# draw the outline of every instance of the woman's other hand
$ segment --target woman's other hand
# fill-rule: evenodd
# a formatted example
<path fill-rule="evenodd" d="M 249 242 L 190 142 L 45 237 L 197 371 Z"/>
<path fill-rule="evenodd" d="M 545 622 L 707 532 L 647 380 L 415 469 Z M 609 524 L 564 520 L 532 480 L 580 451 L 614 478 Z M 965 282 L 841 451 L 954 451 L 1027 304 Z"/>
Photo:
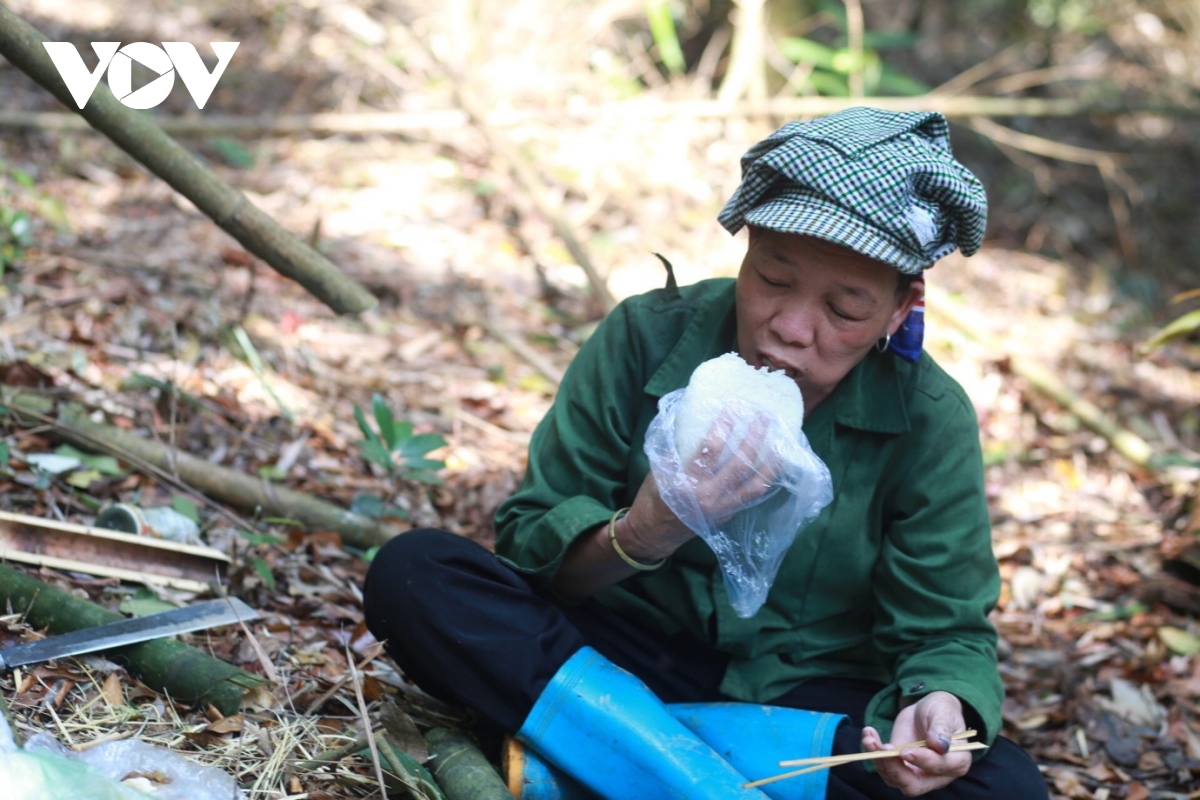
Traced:
<path fill-rule="evenodd" d="M 926 747 L 905 748 L 899 757 L 879 759 L 874 762 L 876 770 L 887 784 L 899 790 L 907 797 L 916 797 L 943 787 L 967 773 L 972 763 L 970 751 L 948 752 L 952 735 L 966 728 L 960 699 L 946 692 L 933 692 L 901 711 L 895 720 L 890 743 L 884 744 L 873 727 L 863 728 L 862 745 L 865 752 L 873 752 L 920 740 L 927 740 Z"/>

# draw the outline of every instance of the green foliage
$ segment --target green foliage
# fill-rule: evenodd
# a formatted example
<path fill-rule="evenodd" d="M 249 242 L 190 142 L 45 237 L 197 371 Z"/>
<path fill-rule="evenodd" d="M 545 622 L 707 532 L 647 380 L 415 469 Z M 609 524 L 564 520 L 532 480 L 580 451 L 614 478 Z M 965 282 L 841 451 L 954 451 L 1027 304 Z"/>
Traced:
<path fill-rule="evenodd" d="M 139 587 L 131 593 L 126 595 L 119 604 L 119 612 L 134 616 L 141 616 L 173 610 L 176 606 L 159 598 L 155 593 L 144 587 Z"/>
<path fill-rule="evenodd" d="M 33 217 L 26 211 L 16 207 L 11 200 L 21 193 L 27 193 L 34 188 L 34 179 L 27 173 L 0 161 L 0 276 L 21 258 L 24 252 L 33 242 Z"/>
<path fill-rule="evenodd" d="M 865 95 L 919 95 L 929 92 L 931 87 L 885 63 L 879 51 L 883 49 L 906 49 L 915 46 L 918 36 L 911 32 L 878 33 L 864 32 L 862 53 L 857 54 L 849 48 L 845 12 L 841 3 L 822 3 L 823 10 L 837 31 L 834 44 L 825 44 L 810 38 L 788 37 L 779 42 L 779 49 L 788 60 L 798 65 L 810 65 L 811 71 L 802 87 L 824 96 L 849 97 L 849 77 L 853 74 L 862 74 Z"/>
<path fill-rule="evenodd" d="M 392 518 L 408 520 L 408 512 L 402 508 L 385 504 L 382 498 L 376 495 L 365 493 L 359 493 L 352 499 L 351 512 L 376 520 Z"/>
<path fill-rule="evenodd" d="M 259 557 L 253 557 L 251 560 L 252 565 L 256 572 L 262 579 L 269 589 L 273 591 L 276 589 L 276 580 L 267 562 L 263 559 Z"/>
<path fill-rule="evenodd" d="M 110 456 L 90 454 L 79 450 L 69 445 L 65 444 L 60 446 L 54 451 L 56 455 L 75 460 L 79 466 L 86 469 L 76 469 L 66 476 L 65 480 L 67 484 L 78 489 L 86 490 L 96 481 L 101 480 L 106 476 L 117 476 L 125 474 L 116 459 Z"/>
<path fill-rule="evenodd" d="M 270 534 L 260 533 L 248 531 L 241 531 L 241 536 L 249 543 L 253 545 L 276 544 L 284 544 L 287 540 L 281 537 Z"/>
<path fill-rule="evenodd" d="M 19 260 L 34 241 L 34 215 L 13 203 L 19 197 L 29 198 L 43 216 L 59 218 L 59 223 L 65 223 L 60 206 L 55 200 L 41 196 L 35 191 L 34 178 L 29 174 L 0 160 L 0 275 Z"/>
<path fill-rule="evenodd" d="M 7 206 L 0 206 L 0 275 L 20 258 L 24 252 L 32 243 L 32 221 L 27 212 Z"/>
<path fill-rule="evenodd" d="M 181 495 L 173 495 L 171 506 L 173 510 L 195 523 L 199 524 L 200 520 L 199 509 L 191 499 Z"/>
<path fill-rule="evenodd" d="M 238 140 L 227 137 L 215 137 L 209 140 L 209 145 L 221 160 L 230 166 L 239 169 L 245 169 L 254 165 L 256 159 Z"/>
<path fill-rule="evenodd" d="M 1065 31 L 1086 34 L 1095 34 L 1105 32 L 1105 23 L 1097 13 L 1101 0 L 1028 0 L 1027 8 L 1030 19 L 1038 26 L 1046 29 L 1057 28 Z"/>
<path fill-rule="evenodd" d="M 266 377 L 264 364 L 259 353 L 242 326 L 237 325 L 232 328 L 232 333 L 237 344 L 241 350 L 246 361 L 267 392 L 276 403 L 281 413 L 288 421 L 294 423 L 295 419 L 293 414 L 276 393 Z"/>
<path fill-rule="evenodd" d="M 64 231 L 67 227 L 67 217 L 63 204 L 55 198 L 36 189 L 34 178 L 28 173 L 0 160 L 0 276 L 20 259 L 33 242 L 34 221 L 47 222 Z"/>
<path fill-rule="evenodd" d="M 104 475 L 115 476 L 124 474 L 117 460 L 111 456 L 90 454 L 86 453 L 75 448 L 70 445 L 64 444 L 55 449 L 56 454 L 77 459 L 81 463 Z"/>
<path fill-rule="evenodd" d="M 1200 332 L 1200 309 L 1183 314 L 1166 325 L 1141 347 L 1142 354 L 1146 354 L 1160 347 L 1167 342 L 1173 339 Z M 1200 289 L 1182 293 L 1174 298 L 1172 302 L 1176 303 L 1200 297 Z"/>
<path fill-rule="evenodd" d="M 436 472 L 445 467 L 445 462 L 426 458 L 427 453 L 446 445 L 445 439 L 435 434 L 414 434 L 412 423 L 396 420 L 382 397 L 376 393 L 372 402 L 373 412 L 378 431 L 373 429 L 358 406 L 354 407 L 355 418 L 365 438 L 361 445 L 362 453 L 365 458 L 383 468 L 391 475 L 426 484 L 441 484 Z"/>
<path fill-rule="evenodd" d="M 671 74 L 675 76 L 684 74 L 686 66 L 671 9 L 669 0 L 646 0 L 646 14 L 651 33 L 661 60 Z"/>
<path fill-rule="evenodd" d="M 446 796 L 436 782 L 430 772 L 402 749 L 386 739 L 377 740 L 377 745 L 386 770 L 385 779 L 389 793 L 403 793 L 413 800 L 445 800 Z M 372 756 L 370 749 L 366 748 L 359 752 L 360 757 L 370 760 Z M 382 748 L 387 748 L 391 755 L 384 753 Z"/>

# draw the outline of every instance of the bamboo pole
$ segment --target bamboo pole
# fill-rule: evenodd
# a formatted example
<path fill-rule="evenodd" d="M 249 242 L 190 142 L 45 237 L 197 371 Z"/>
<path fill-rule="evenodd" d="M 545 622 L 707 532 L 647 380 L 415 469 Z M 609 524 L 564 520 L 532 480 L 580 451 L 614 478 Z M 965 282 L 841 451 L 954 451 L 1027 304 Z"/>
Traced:
<path fill-rule="evenodd" d="M 950 118 L 1027 116 L 1048 117 L 1150 113 L 1178 116 L 1197 116 L 1200 109 L 1174 105 L 1154 104 L 1115 105 L 1067 98 L 986 97 L 930 94 L 912 97 L 865 97 L 859 98 L 807 97 L 779 98 L 761 101 L 724 102 L 720 100 L 664 101 L 649 98 L 565 109 L 515 109 L 487 111 L 480 118 L 494 129 L 526 125 L 641 120 L 651 123 L 670 118 L 720 119 L 757 116 L 810 117 L 864 105 L 896 111 L 937 111 Z M 214 114 L 192 117 L 154 116 L 154 121 L 161 130 L 178 135 L 206 136 L 219 135 L 256 136 L 363 134 L 399 134 L 458 128 L 471 124 L 467 113 L 459 109 L 437 109 L 429 111 L 337 113 L 241 116 Z M 84 131 L 90 128 L 86 119 L 69 112 L 0 111 L 0 128 L 51 131 Z"/>
<path fill-rule="evenodd" d="M 392 527 L 310 496 L 237 471 L 222 467 L 157 442 L 147 440 L 109 425 L 92 421 L 81 407 L 63 404 L 55 411 L 46 409 L 46 398 L 35 393 L 17 392 L 12 388 L 0 385 L 3 401 L 17 421 L 32 420 L 39 424 L 50 423 L 60 436 L 78 446 L 93 450 L 99 449 L 120 459 L 152 467 L 161 474 L 170 476 L 214 499 L 250 512 L 261 512 L 267 515 L 294 518 L 310 528 L 337 530 L 347 544 L 362 549 L 382 544 L 399 531 Z"/>
<path fill-rule="evenodd" d="M 126 108 L 102 81 L 78 115 L 182 194 L 245 247 L 282 274 L 294 280 L 338 313 L 355 314 L 375 306 L 378 301 L 363 287 L 343 274 L 331 263 L 251 203 L 241 192 L 228 185 L 162 130 L 150 115 Z M 70 93 L 43 45 L 46 37 L 0 3 L 0 54 L 70 108 L 77 108 Z"/>
<path fill-rule="evenodd" d="M 107 651 L 107 657 L 128 669 L 130 673 L 154 690 L 166 694 L 173 699 L 196 705 L 211 704 L 226 716 L 237 713 L 247 692 L 266 688 L 266 678 L 244 671 L 173 639 L 159 639 Z M 27 575 L 9 566 L 0 565 L 0 604 L 24 615 L 29 624 L 52 633 L 65 633 L 117 621 L 124 617 Z"/>
<path fill-rule="evenodd" d="M 446 728 L 438 728 L 427 732 L 426 737 L 432 758 L 433 775 L 449 800 L 513 800 L 506 784 L 478 747 L 466 734 Z"/>

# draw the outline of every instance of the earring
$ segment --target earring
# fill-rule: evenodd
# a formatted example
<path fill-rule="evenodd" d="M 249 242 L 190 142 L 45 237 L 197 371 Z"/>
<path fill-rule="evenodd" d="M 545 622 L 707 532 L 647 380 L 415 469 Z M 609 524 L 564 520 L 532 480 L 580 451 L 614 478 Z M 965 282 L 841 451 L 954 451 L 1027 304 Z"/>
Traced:
<path fill-rule="evenodd" d="M 875 347 L 878 352 L 886 352 L 890 346 L 891 334 L 888 333 L 876 342 Z"/>

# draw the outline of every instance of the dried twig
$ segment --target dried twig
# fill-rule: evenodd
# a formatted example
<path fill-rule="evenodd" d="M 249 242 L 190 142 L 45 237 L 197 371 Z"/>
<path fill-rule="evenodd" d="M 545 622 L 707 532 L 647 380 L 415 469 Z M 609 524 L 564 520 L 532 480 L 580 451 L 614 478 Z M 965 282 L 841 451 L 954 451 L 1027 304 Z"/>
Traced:
<path fill-rule="evenodd" d="M 1103 178 L 1123 255 L 1131 266 L 1136 263 L 1137 249 L 1129 211 L 1128 202 L 1140 198 L 1140 191 L 1122 167 L 1131 160 L 1125 154 L 1080 147 L 1057 142 L 1041 137 L 1012 130 L 983 117 L 970 117 L 967 126 L 1001 145 L 1049 158 L 1096 167 Z M 1118 190 L 1118 186 L 1126 192 L 1124 197 Z"/>
<path fill-rule="evenodd" d="M 383 800 L 387 800 L 386 786 L 379 751 L 360 684 L 352 653 L 347 644 L 345 651 L 347 661 L 350 671 L 359 712 L 361 716 L 367 742 L 373 761 L 381 795 Z"/>
<path fill-rule="evenodd" d="M 310 760 L 296 762 L 295 767 L 299 770 L 313 770 L 328 766 L 351 754 L 358 752 L 368 745 L 368 737 L 364 734 L 351 741 L 338 747 L 319 753 Z M 382 732 L 384 727 L 378 726 L 374 732 Z"/>
<path fill-rule="evenodd" d="M 492 129 L 537 124 L 591 123 L 602 120 L 653 125 L 665 119 L 732 119 L 763 116 L 805 118 L 831 113 L 855 106 L 867 105 L 894 111 L 936 111 L 948 117 L 1072 117 L 1096 114 L 1128 116 L 1146 113 L 1192 117 L 1199 112 L 1195 107 L 1157 102 L 1122 103 L 1064 98 L 959 96 L 940 89 L 925 95 L 847 98 L 812 96 L 739 101 L 711 100 L 665 101 L 651 97 L 612 103 L 567 108 L 494 110 L 482 114 L 481 119 Z M 244 116 L 209 114 L 193 117 L 155 117 L 160 128 L 176 135 L 200 136 L 231 135 L 251 137 L 262 136 L 362 134 L 401 134 L 462 128 L 472 124 L 469 115 L 459 108 L 412 112 L 374 112 Z M 58 132 L 91 130 L 86 121 L 72 113 L 0 111 L 0 128 Z"/>
<path fill-rule="evenodd" d="M 949 96 L 963 91 L 977 84 L 991 75 L 1005 68 L 1014 63 L 1022 57 L 1027 45 L 1026 41 L 1020 41 L 996 53 L 955 76 L 932 90 L 931 94 Z"/>
<path fill-rule="evenodd" d="M 864 18 L 862 5 L 860 0 L 843 0 L 846 13 L 847 36 L 852 65 L 848 78 L 848 85 L 850 97 L 855 98 L 862 98 L 864 94 L 864 72 L 863 68 L 864 38 Z"/>
<path fill-rule="evenodd" d="M 1127 164 L 1130 158 L 1124 154 L 1081 147 L 1065 144 L 1041 137 L 1016 131 L 998 124 L 991 120 L 975 115 L 967 119 L 967 126 L 986 137 L 1024 151 L 1063 161 L 1094 166 L 1098 166 L 1103 161 L 1110 160 L 1116 164 Z"/>
<path fill-rule="evenodd" d="M 509 348 L 516 354 L 536 369 L 549 381 L 556 387 L 561 384 L 564 372 L 514 334 L 491 322 L 485 320 L 479 324 L 493 337 Z"/>
<path fill-rule="evenodd" d="M 764 44 L 766 37 L 764 14 L 764 0 L 736 0 L 738 14 L 733 35 L 730 63 L 718 93 L 719 102 L 729 104 L 747 95 L 754 101 L 762 101 L 765 95 Z"/>
<path fill-rule="evenodd" d="M 901 755 L 901 750 L 913 747 L 926 746 L 923 740 L 919 743 L 908 744 L 897 748 L 878 751 L 827 757 L 810 766 L 743 784 L 743 788 L 749 789 L 806 774 L 832 768 L 843 764 L 869 760 L 897 757 Z M 960 752 L 987 749 L 987 745 L 981 742 L 950 745 L 948 752 Z"/>

